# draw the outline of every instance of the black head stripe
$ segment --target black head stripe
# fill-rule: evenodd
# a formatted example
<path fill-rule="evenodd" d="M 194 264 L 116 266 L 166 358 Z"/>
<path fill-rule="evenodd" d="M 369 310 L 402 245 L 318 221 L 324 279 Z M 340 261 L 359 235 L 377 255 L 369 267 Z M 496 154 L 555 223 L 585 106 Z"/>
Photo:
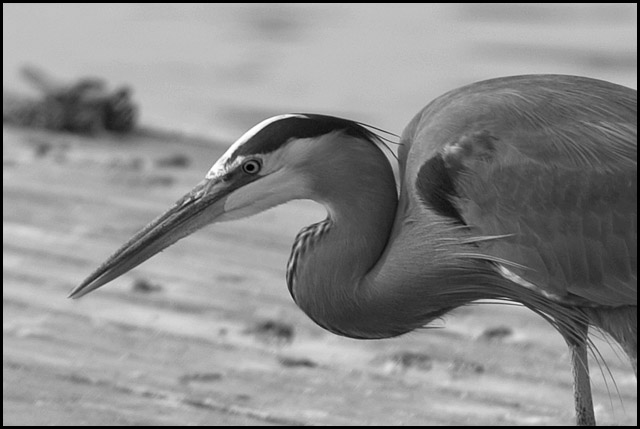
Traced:
<path fill-rule="evenodd" d="M 336 131 L 341 131 L 351 136 L 372 139 L 373 133 L 357 123 L 349 120 L 330 116 L 311 114 L 300 114 L 300 116 L 286 117 L 268 124 L 254 135 L 237 149 L 233 157 L 269 153 L 278 149 L 292 139 L 318 137 Z"/>

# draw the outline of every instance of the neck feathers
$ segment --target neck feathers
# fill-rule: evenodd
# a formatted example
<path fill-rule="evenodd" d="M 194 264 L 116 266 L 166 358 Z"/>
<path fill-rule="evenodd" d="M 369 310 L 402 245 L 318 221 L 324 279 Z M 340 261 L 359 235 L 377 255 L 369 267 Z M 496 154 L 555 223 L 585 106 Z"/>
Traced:
<path fill-rule="evenodd" d="M 331 222 L 328 218 L 324 220 L 306 227 L 301 230 L 296 237 L 286 269 L 286 280 L 290 293 L 295 301 L 296 298 L 294 293 L 293 286 L 297 280 L 298 263 L 304 256 L 306 252 L 313 248 L 313 247 L 329 229 Z"/>
<path fill-rule="evenodd" d="M 382 254 L 389 238 L 395 216 L 397 201 L 396 185 L 392 169 L 386 157 L 374 143 L 366 139 L 343 135 L 330 135 L 328 140 L 307 149 L 323 151 L 309 157 L 315 163 L 305 166 L 312 192 L 311 198 L 325 206 L 328 213 L 328 219 L 304 229 L 297 236 L 287 269 L 287 280 L 290 292 L 300 308 L 319 325 L 337 334 L 362 338 L 376 336 L 366 332 L 365 326 L 371 322 L 366 320 L 372 313 L 366 296 L 368 291 L 360 287 L 362 280 L 378 261 Z"/>

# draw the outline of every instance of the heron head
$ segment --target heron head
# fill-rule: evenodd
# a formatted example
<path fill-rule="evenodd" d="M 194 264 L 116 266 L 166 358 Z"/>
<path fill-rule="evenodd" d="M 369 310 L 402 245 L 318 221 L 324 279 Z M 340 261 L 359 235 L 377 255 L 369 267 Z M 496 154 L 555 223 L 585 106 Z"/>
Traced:
<path fill-rule="evenodd" d="M 255 126 L 236 141 L 209 170 L 204 179 L 163 214 L 154 220 L 136 234 L 84 281 L 70 293 L 69 297 L 78 298 L 115 279 L 169 246 L 208 224 L 246 217 L 294 199 L 312 198 L 323 193 L 323 182 L 317 180 L 318 172 L 335 167 L 331 160 L 337 156 L 333 145 L 342 138 L 356 138 L 370 140 L 373 134 L 356 122 L 329 116 L 305 114 L 287 114 L 268 119 Z"/>

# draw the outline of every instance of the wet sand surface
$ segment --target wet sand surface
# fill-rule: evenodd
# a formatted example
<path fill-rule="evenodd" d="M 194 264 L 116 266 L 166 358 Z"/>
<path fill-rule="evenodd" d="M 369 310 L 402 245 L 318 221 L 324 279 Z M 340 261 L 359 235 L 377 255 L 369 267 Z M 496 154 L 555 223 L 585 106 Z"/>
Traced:
<path fill-rule="evenodd" d="M 397 131 L 431 98 L 454 86 L 482 78 L 521 72 L 567 72 L 604 78 L 636 87 L 634 23 L 619 26 L 619 9 L 585 10 L 582 23 L 571 30 L 563 26 L 562 13 L 576 13 L 576 9 L 532 9 L 517 26 L 521 39 L 512 38 L 500 9 L 443 9 L 423 19 L 443 30 L 452 13 L 460 15 L 451 28 L 452 50 L 415 46 L 416 58 L 403 63 L 395 45 L 384 37 L 370 46 L 358 30 L 377 24 L 399 25 L 399 11 L 380 18 L 381 9 L 315 9 L 312 14 L 281 6 L 263 11 L 263 19 L 254 22 L 257 11 L 233 7 L 202 14 L 158 8 L 153 20 L 127 11 L 123 29 L 139 27 L 144 38 L 168 28 L 211 38 L 214 47 L 241 40 L 244 51 L 188 51 L 170 58 L 144 51 L 90 52 L 91 42 L 79 41 L 78 54 L 41 53 L 48 67 L 75 76 L 89 72 L 129 82 L 138 90 L 145 123 L 154 125 L 124 139 L 105 134 L 94 138 L 3 126 L 3 423 L 7 425 L 72 424 L 349 425 L 361 424 L 532 425 L 572 424 L 574 416 L 568 352 L 559 333 L 525 308 L 484 304 L 457 309 L 434 327 L 391 340 L 359 341 L 337 337 L 315 326 L 292 302 L 283 279 L 292 241 L 299 229 L 324 217 L 323 209 L 312 203 L 298 201 L 243 221 L 212 226 L 177 244 L 106 287 L 76 302 L 65 298 L 69 291 L 125 240 L 195 185 L 237 134 L 268 115 L 297 110 L 325 112 L 363 120 Z M 637 424 L 637 382 L 623 353 L 599 338 L 594 339 L 609 369 L 592 364 L 596 414 L 599 424 Z M 35 59 L 40 47 L 15 33 L 13 51 L 31 54 L 9 56 L 2 75 L 5 88 L 18 87 L 11 64 Z M 258 46 L 252 37 L 227 24 L 238 15 L 272 42 Z M 349 34 L 356 47 L 337 54 L 336 67 L 322 69 L 322 60 Z M 357 64 L 374 67 L 376 58 L 386 58 L 378 71 L 360 77 L 348 60 L 359 51 Z M 421 27 L 415 13 L 407 13 L 405 42 Z M 419 63 L 430 52 L 433 63 L 430 74 L 420 74 Z M 597 47 L 581 36 L 595 27 L 601 37 Z M 549 25 L 536 21 L 536 13 L 554 18 Z M 303 56 L 310 43 L 321 55 Z M 542 26 L 548 39 L 532 41 Z M 29 9 L 20 9 L 15 15 L 30 16 Z"/>

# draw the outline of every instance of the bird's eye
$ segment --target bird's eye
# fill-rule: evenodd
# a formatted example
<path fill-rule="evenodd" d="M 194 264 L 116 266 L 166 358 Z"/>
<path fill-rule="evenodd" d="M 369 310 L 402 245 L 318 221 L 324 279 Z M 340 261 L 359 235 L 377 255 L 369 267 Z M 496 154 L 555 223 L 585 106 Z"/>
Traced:
<path fill-rule="evenodd" d="M 243 163 L 242 168 L 245 173 L 252 175 L 256 174 L 260 171 L 261 167 L 261 163 L 258 160 L 252 159 Z"/>

